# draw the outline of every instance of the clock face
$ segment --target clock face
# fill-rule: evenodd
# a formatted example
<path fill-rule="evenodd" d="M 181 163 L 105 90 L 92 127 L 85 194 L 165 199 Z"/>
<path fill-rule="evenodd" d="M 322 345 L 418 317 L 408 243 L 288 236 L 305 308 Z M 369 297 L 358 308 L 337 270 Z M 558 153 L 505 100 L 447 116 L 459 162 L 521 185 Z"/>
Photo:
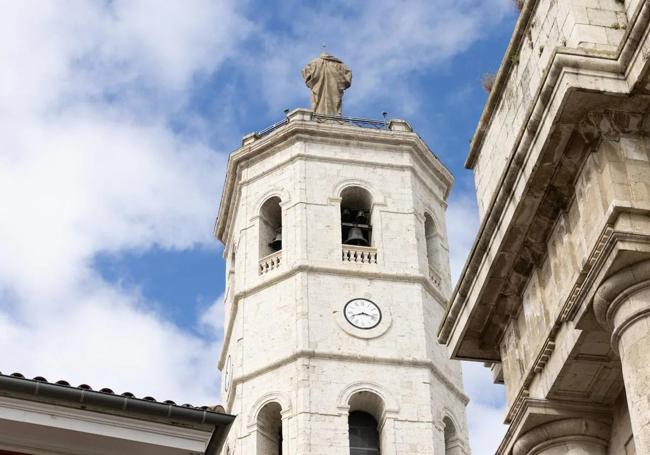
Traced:
<path fill-rule="evenodd" d="M 381 322 L 382 316 L 381 310 L 379 308 L 375 303 L 367 299 L 359 298 L 351 300 L 344 306 L 344 313 L 345 319 L 353 326 L 360 329 L 371 329 L 377 326 Z"/>
<path fill-rule="evenodd" d="M 224 391 L 227 393 L 230 387 L 230 383 L 232 376 L 232 363 L 231 356 L 229 355 L 226 361 L 226 365 L 225 365 L 223 378 L 224 384 Z"/>

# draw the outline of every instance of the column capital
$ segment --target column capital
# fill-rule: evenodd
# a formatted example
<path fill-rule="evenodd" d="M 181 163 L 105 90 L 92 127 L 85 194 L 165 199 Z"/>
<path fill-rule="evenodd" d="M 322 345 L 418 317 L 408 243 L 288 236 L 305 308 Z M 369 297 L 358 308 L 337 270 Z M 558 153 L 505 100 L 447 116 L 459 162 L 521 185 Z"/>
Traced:
<path fill-rule="evenodd" d="M 620 335 L 632 324 L 640 319 L 650 316 L 650 299 L 636 299 L 632 302 L 629 297 L 643 290 L 650 288 L 650 259 L 624 268 L 608 278 L 600 285 L 593 299 L 593 307 L 596 318 L 601 325 L 612 333 L 612 347 L 618 354 Z"/>
<path fill-rule="evenodd" d="M 531 455 L 544 454 L 545 450 L 563 444 L 568 447 L 601 448 L 605 455 L 611 429 L 609 423 L 587 418 L 568 418 L 554 421 L 537 426 L 520 437 L 515 444 L 512 451 L 512 455 Z M 581 453 L 595 453 L 588 450 Z"/>

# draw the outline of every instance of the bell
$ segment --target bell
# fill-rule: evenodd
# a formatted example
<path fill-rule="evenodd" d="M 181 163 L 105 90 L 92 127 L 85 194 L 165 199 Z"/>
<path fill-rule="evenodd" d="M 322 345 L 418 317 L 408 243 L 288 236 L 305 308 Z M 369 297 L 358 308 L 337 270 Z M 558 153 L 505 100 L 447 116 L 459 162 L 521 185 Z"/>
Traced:
<path fill-rule="evenodd" d="M 359 210 L 356 215 L 356 223 L 361 224 L 366 224 L 367 220 L 367 218 L 365 213 L 363 210 Z"/>
<path fill-rule="evenodd" d="M 346 239 L 344 244 L 362 246 L 368 246 L 368 241 L 364 236 L 362 230 L 358 227 L 352 227 L 349 231 Z"/>
<path fill-rule="evenodd" d="M 282 249 L 282 229 L 281 227 L 276 230 L 276 234 L 275 237 L 272 242 L 269 243 L 269 247 L 274 251 L 278 251 Z"/>

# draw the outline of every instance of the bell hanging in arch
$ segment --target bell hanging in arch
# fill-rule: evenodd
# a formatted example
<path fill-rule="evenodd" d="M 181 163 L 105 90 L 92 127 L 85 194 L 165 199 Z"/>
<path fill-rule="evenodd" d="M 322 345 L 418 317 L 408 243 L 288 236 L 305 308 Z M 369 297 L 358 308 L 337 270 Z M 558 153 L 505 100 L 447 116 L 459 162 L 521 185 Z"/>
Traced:
<path fill-rule="evenodd" d="M 357 224 L 366 224 L 367 222 L 367 218 L 366 214 L 364 210 L 359 210 L 356 215 L 356 216 L 355 220 Z"/>
<path fill-rule="evenodd" d="M 368 242 L 364 235 L 362 230 L 358 227 L 355 226 L 350 229 L 347 237 L 343 244 L 362 246 L 368 246 Z"/>
<path fill-rule="evenodd" d="M 275 252 L 280 251 L 282 248 L 282 229 L 281 227 L 276 229 L 276 234 L 272 242 L 269 243 L 269 247 Z"/>

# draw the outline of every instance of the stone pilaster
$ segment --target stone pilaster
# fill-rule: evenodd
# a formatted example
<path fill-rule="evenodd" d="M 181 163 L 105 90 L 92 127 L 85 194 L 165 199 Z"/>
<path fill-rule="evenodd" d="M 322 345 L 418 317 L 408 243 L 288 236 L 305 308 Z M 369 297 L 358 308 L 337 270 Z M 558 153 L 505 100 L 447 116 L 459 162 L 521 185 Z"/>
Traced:
<path fill-rule="evenodd" d="M 514 455 L 606 455 L 610 430 L 609 424 L 595 420 L 584 418 L 569 418 L 555 421 L 537 426 L 521 436 L 515 444 L 512 453 Z"/>
<path fill-rule="evenodd" d="M 623 375 L 635 444 L 638 453 L 650 453 L 650 384 L 650 261 L 644 261 L 625 268 L 611 276 L 601 285 L 594 299 L 594 311 L 599 322 L 611 331 L 613 349 L 620 355 Z"/>

